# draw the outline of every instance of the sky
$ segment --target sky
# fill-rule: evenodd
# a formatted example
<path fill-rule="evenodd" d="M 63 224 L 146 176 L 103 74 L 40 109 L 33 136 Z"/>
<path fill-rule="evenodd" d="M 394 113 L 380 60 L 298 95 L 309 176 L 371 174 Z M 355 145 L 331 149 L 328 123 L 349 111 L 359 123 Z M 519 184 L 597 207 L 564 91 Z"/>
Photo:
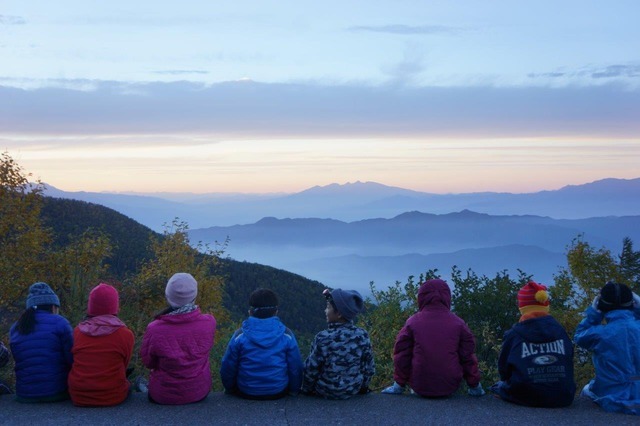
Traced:
<path fill-rule="evenodd" d="M 6 151 L 27 171 L 48 184 L 67 191 L 210 192 L 297 192 L 316 185 L 368 181 L 433 193 L 456 193 L 486 191 L 531 192 L 610 178 L 640 178 L 640 1 L 538 1 L 534 2 L 458 0 L 276 1 L 78 1 L 2 0 L 0 12 L 0 151 Z"/>

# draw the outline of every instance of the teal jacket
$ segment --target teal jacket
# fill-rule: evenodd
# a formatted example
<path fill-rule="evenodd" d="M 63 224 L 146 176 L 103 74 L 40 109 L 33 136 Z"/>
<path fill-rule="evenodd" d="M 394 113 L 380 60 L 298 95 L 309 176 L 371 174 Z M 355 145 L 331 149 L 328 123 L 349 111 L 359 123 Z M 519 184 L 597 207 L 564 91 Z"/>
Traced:
<path fill-rule="evenodd" d="M 606 411 L 640 415 L 640 321 L 640 312 L 628 310 L 615 310 L 603 314 L 590 306 L 584 313 L 585 317 L 576 329 L 575 340 L 577 345 L 592 352 L 593 361 L 597 377 L 589 383 L 589 391 L 595 395 L 594 401 Z M 606 319 L 606 324 L 602 324 L 602 318 Z"/>

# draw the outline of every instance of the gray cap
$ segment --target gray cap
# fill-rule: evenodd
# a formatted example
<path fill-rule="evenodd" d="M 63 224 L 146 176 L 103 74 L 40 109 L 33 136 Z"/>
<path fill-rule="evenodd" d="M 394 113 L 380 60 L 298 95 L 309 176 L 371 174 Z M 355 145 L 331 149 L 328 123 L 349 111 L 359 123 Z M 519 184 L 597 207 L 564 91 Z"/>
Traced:
<path fill-rule="evenodd" d="M 349 321 L 353 320 L 364 308 L 364 304 L 362 296 L 356 290 L 348 290 L 336 289 L 331 292 L 331 297 L 338 311 L 343 318 Z"/>

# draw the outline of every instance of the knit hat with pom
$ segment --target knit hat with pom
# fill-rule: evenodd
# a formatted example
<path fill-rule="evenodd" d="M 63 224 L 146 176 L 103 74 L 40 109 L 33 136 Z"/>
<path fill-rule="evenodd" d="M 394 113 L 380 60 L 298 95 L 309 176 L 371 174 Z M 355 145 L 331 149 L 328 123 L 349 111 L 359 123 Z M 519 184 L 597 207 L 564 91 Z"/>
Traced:
<path fill-rule="evenodd" d="M 42 282 L 38 282 L 31 285 L 29 289 L 29 293 L 28 297 L 26 301 L 26 309 L 37 307 L 39 305 L 51 305 L 60 306 L 60 301 L 58 297 L 50 287 L 46 283 Z"/>
<path fill-rule="evenodd" d="M 538 312 L 549 313 L 549 298 L 546 286 L 531 281 L 519 290 L 517 298 L 518 298 L 518 306 L 522 315 L 528 314 L 534 312 Z"/>

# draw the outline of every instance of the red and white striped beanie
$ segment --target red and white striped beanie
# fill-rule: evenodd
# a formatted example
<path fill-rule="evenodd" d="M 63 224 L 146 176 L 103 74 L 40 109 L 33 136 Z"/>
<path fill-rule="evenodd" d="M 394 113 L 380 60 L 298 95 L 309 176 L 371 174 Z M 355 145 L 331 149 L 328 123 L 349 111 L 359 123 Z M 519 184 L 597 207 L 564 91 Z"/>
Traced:
<path fill-rule="evenodd" d="M 519 290 L 517 298 L 518 298 L 518 306 L 522 315 L 534 312 L 542 312 L 549 313 L 549 298 L 546 286 L 531 281 Z"/>

